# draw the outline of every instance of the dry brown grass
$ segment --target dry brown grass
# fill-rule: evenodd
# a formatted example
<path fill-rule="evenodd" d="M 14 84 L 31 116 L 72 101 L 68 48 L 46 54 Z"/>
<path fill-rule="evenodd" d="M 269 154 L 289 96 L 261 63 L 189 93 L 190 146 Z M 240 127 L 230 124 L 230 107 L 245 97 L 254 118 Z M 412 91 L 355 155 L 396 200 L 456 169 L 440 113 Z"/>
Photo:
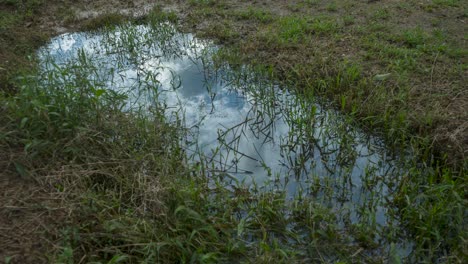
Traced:
<path fill-rule="evenodd" d="M 67 216 L 69 209 L 61 205 L 61 200 L 43 186 L 33 181 L 18 178 L 15 174 L 10 171 L 0 171 L 0 205 L 0 260 L 12 263 L 49 263 L 45 253 L 53 251 L 59 236 L 59 228 L 66 224 Z"/>

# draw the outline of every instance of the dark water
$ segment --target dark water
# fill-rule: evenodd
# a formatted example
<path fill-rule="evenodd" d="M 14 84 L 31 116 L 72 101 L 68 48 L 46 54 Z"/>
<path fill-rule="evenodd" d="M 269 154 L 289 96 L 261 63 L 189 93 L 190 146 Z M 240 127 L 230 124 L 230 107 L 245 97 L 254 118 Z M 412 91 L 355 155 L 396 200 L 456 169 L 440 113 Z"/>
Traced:
<path fill-rule="evenodd" d="M 193 35 L 177 33 L 171 25 L 163 25 L 159 28 L 128 25 L 114 31 L 98 33 L 71 33 L 54 38 L 48 45 L 39 51 L 44 72 L 61 71 L 64 79 L 70 77 L 74 67 L 79 69 L 96 89 L 110 90 L 127 94 L 128 98 L 125 110 L 142 109 L 154 107 L 164 108 L 168 121 L 181 123 L 189 130 L 185 143 L 188 157 L 191 162 L 203 161 L 210 175 L 224 175 L 229 180 L 265 191 L 285 190 L 290 197 L 301 195 L 313 196 L 320 202 L 334 209 L 343 224 L 347 221 L 367 223 L 381 229 L 392 222 L 387 215 L 387 200 L 391 200 L 393 187 L 406 172 L 396 158 L 392 156 L 380 139 L 366 134 L 334 110 L 325 109 L 326 103 L 318 100 L 314 103 L 302 99 L 280 85 L 252 72 L 247 66 L 233 71 L 226 65 L 215 65 L 212 57 L 219 51 L 212 43 L 196 39 Z"/>

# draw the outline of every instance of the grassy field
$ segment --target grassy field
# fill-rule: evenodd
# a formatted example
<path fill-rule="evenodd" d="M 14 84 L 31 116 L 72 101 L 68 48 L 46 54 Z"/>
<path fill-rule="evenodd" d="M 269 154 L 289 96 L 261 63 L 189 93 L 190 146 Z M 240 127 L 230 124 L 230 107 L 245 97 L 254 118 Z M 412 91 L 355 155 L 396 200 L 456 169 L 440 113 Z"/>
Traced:
<path fill-rule="evenodd" d="M 0 171 L 2 195 L 0 199 L 0 260 L 8 263 L 43 262 L 77 263 L 176 262 L 215 263 L 220 262 L 377 263 L 426 262 L 463 263 L 468 258 L 466 210 L 468 131 L 468 113 L 466 29 L 467 2 L 454 0 L 400 1 L 236 1 L 194 0 L 175 3 L 167 1 L 154 8 L 137 1 L 96 1 L 85 3 L 80 1 L 0 0 Z M 408 148 L 414 152 L 413 168 L 400 184 L 395 201 L 396 215 L 415 242 L 415 251 L 407 260 L 400 260 L 391 247 L 381 255 L 370 254 L 374 232 L 361 225 L 344 234 L 336 224 L 334 212 L 311 199 L 287 200 L 282 193 L 254 194 L 240 186 L 235 190 L 209 188 L 203 170 L 186 165 L 179 139 L 184 133 L 183 128 L 168 123 L 160 111 L 146 114 L 121 112 L 122 97 L 108 95 L 96 101 L 96 93 L 82 82 L 72 83 L 69 90 L 39 83 L 32 78 L 37 72 L 34 51 L 52 36 L 64 31 L 104 29 L 111 30 L 114 25 L 129 21 L 154 24 L 166 20 L 177 23 L 180 29 L 224 44 L 218 58 L 234 66 L 247 64 L 259 67 L 305 96 L 314 95 L 327 100 L 369 132 L 382 136 L 393 150 Z M 150 14 L 134 19 L 128 14 L 147 8 Z M 388 230 L 388 236 L 398 237 L 401 230 Z"/>

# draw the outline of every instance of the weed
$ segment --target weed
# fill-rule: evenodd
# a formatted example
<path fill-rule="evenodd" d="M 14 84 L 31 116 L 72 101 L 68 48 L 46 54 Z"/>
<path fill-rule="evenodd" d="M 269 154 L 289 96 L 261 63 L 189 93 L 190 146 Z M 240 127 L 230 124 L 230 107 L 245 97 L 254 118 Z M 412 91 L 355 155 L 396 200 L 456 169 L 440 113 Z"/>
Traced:
<path fill-rule="evenodd" d="M 346 15 L 343 17 L 343 21 L 344 25 L 349 26 L 354 24 L 355 22 L 355 18 L 351 15 Z"/>
<path fill-rule="evenodd" d="M 372 18 L 375 20 L 380 20 L 378 19 L 385 20 L 389 19 L 391 15 L 388 9 L 386 8 L 379 8 L 372 16 Z"/>
<path fill-rule="evenodd" d="M 176 23 L 178 19 L 176 14 L 173 12 L 164 12 L 161 8 L 160 6 L 155 6 L 152 10 L 146 17 L 146 21 L 147 20 L 152 24 L 156 25 L 162 22 L 167 22 Z"/>
<path fill-rule="evenodd" d="M 253 20 L 257 21 L 261 23 L 269 23 L 273 21 L 274 20 L 273 16 L 270 12 L 260 9 L 248 8 L 250 9 L 240 11 L 235 14 L 240 19 L 249 20 Z"/>
<path fill-rule="evenodd" d="M 428 38 L 428 34 L 424 32 L 421 28 L 415 28 L 413 29 L 405 30 L 400 37 L 403 42 L 410 47 L 413 48 L 426 44 Z"/>
<path fill-rule="evenodd" d="M 288 17 L 284 17 L 278 20 L 278 34 L 280 41 L 285 43 L 290 42 L 294 43 L 304 39 L 308 33 L 308 22 L 304 18 Z"/>
<path fill-rule="evenodd" d="M 460 0 L 432 0 L 433 4 L 437 6 L 446 7 L 458 7 L 460 4 Z"/>
<path fill-rule="evenodd" d="M 216 0 L 190 0 L 189 3 L 190 5 L 195 6 L 213 6 L 218 4 L 222 1 Z"/>
<path fill-rule="evenodd" d="M 321 35 L 331 35 L 332 33 L 336 33 L 340 29 L 340 25 L 335 21 L 330 19 L 322 18 L 317 18 L 319 19 L 315 19 L 311 25 L 311 28 L 314 33 Z"/>
<path fill-rule="evenodd" d="M 128 19 L 123 15 L 119 13 L 110 13 L 112 14 L 107 14 L 100 16 L 99 16 L 88 21 L 83 25 L 83 30 L 89 30 L 87 31 L 100 29 L 104 27 L 109 27 L 111 28 L 123 23 Z"/>
<path fill-rule="evenodd" d="M 338 10 L 337 4 L 334 2 L 332 2 L 328 4 L 326 8 L 328 10 L 326 11 L 334 12 Z"/>
<path fill-rule="evenodd" d="M 313 6 L 317 6 L 319 4 L 320 0 L 304 0 L 303 2 L 307 5 L 313 7 Z"/>

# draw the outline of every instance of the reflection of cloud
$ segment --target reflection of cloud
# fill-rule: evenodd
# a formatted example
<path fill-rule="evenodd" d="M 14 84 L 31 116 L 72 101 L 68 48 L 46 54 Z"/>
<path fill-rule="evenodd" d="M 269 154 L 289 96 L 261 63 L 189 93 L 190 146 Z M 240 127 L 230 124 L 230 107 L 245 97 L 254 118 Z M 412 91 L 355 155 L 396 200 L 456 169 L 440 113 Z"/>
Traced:
<path fill-rule="evenodd" d="M 65 52 L 68 51 L 75 45 L 76 41 L 74 37 L 74 35 L 69 34 L 65 34 L 61 36 L 61 41 L 56 41 L 52 42 L 52 46 L 51 50 L 57 50 Z"/>
<path fill-rule="evenodd" d="M 214 160 L 219 160 L 218 167 L 224 164 L 228 168 L 236 163 L 238 169 L 252 172 L 256 182 L 260 184 L 270 179 L 262 165 L 269 167 L 273 174 L 279 174 L 284 179 L 289 177 L 298 179 L 294 189 L 313 175 L 339 182 L 345 177 L 352 177 L 353 192 L 359 192 L 363 184 L 362 178 L 366 173 L 366 167 L 380 166 L 375 176 L 386 175 L 395 165 L 385 157 L 385 148 L 356 129 L 341 129 L 350 125 L 333 112 L 324 110 L 318 105 L 313 106 L 315 113 L 311 121 L 309 108 L 298 104 L 304 102 L 276 86 L 262 87 L 262 83 L 232 84 L 228 78 L 229 73 L 218 73 L 205 59 L 203 64 L 201 58 L 210 49 L 207 43 L 196 39 L 191 35 L 176 34 L 172 36 L 163 36 L 166 42 L 160 43 L 153 41 L 159 36 L 148 27 L 138 25 L 132 32 L 118 31 L 105 33 L 105 35 L 93 35 L 84 33 L 66 34 L 56 38 L 40 53 L 45 57 L 48 52 L 58 64 L 71 60 L 76 63 L 79 48 L 84 50 L 90 62 L 96 69 L 89 78 L 103 82 L 103 86 L 119 91 L 125 91 L 129 97 L 129 104 L 140 103 L 146 106 L 153 104 L 155 99 L 145 92 L 145 88 L 158 87 L 159 100 L 167 105 L 166 113 L 169 119 L 182 113 L 187 127 L 197 126 L 199 134 L 197 143 L 209 157 L 212 149 L 221 148 Z M 343 143 L 340 136 L 344 132 L 349 135 L 351 148 L 356 152 L 357 158 L 350 161 L 350 168 L 344 168 L 337 160 Z M 308 137 L 302 136 L 301 126 L 313 127 Z M 224 133 L 223 141 L 230 145 L 224 145 L 218 138 Z M 348 200 L 355 201 L 361 196 L 357 195 Z M 246 175 L 232 173 L 242 179 Z"/>

